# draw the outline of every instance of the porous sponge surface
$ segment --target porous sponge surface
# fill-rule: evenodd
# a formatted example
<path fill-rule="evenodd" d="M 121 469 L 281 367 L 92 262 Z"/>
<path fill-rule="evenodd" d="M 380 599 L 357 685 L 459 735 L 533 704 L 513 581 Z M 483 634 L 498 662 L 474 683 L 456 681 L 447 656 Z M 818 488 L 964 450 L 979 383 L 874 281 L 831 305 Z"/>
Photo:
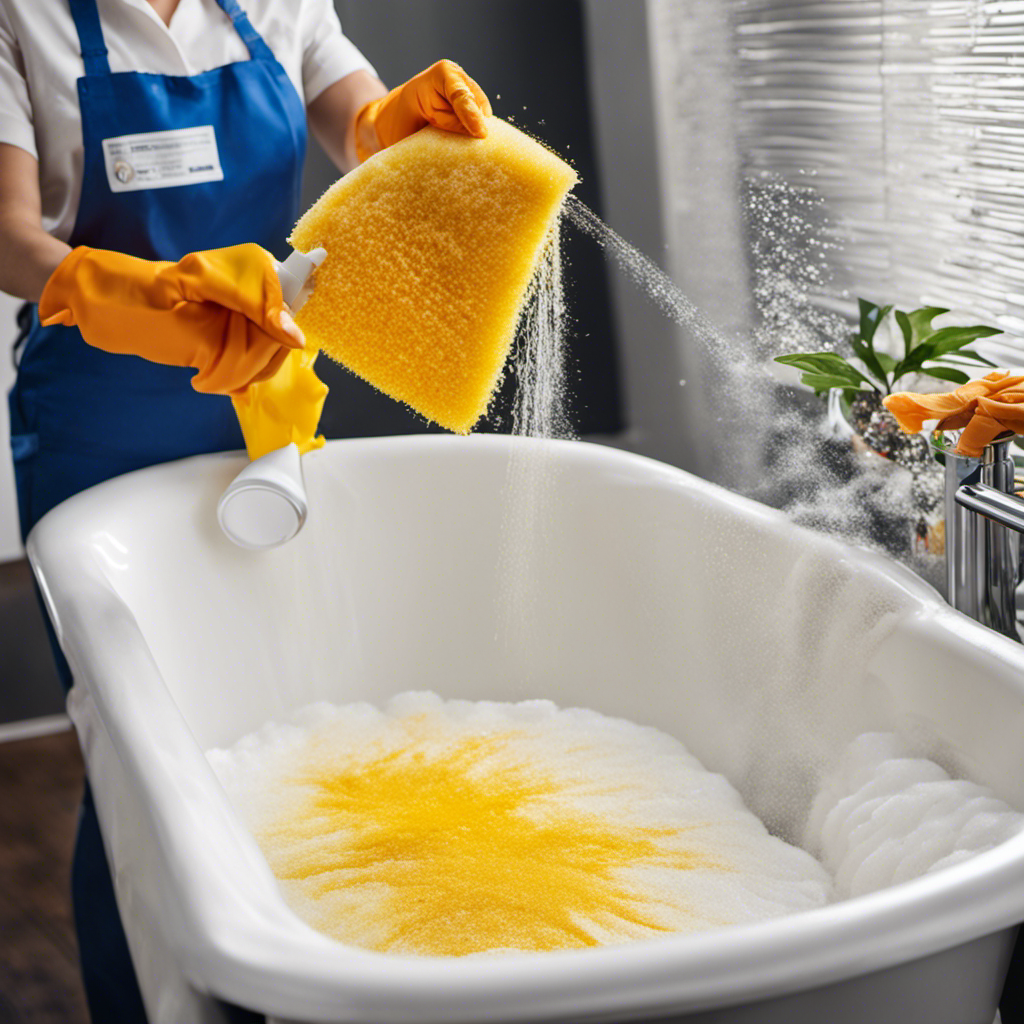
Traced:
<path fill-rule="evenodd" d="M 574 170 L 557 156 L 501 119 L 488 118 L 488 136 L 481 140 L 428 127 L 377 154 L 340 180 L 300 219 L 288 241 L 303 252 L 321 245 L 329 254 L 317 273 L 315 290 L 296 318 L 309 340 L 377 388 L 451 431 L 467 433 L 484 412 L 502 373 L 537 261 L 563 198 L 578 179 Z"/>
<path fill-rule="evenodd" d="M 661 732 L 583 709 L 560 709 L 543 699 L 514 704 L 444 700 L 426 692 L 396 696 L 384 711 L 365 704 L 307 706 L 287 724 L 270 724 L 227 749 L 208 752 L 210 763 L 259 842 L 289 904 L 306 922 L 343 942 L 376 951 L 444 956 L 583 948 L 765 919 L 826 904 L 832 888 L 828 874 L 810 855 L 768 834 L 724 777 L 705 771 L 678 741 Z"/>

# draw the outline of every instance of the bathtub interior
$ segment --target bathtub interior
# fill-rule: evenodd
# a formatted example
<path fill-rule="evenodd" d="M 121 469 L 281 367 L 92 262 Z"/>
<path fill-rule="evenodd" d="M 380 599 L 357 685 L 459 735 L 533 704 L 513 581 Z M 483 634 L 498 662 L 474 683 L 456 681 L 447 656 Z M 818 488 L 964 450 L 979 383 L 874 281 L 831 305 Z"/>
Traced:
<path fill-rule="evenodd" d="M 1024 755 L 1015 739 L 1024 733 L 1020 691 L 1001 645 L 979 653 L 988 636 L 946 610 L 932 590 L 879 559 L 793 527 L 777 514 L 659 464 L 595 446 L 573 444 L 509 445 L 508 439 L 479 437 L 335 442 L 303 460 L 312 513 L 302 534 L 283 548 L 259 554 L 233 547 L 216 526 L 216 499 L 241 465 L 238 456 L 208 457 L 114 481 L 77 513 L 75 531 L 94 566 L 134 616 L 165 685 L 200 749 L 226 745 L 263 724 L 315 700 L 383 702 L 400 691 L 430 689 L 445 697 L 498 700 L 547 699 L 657 726 L 679 738 L 707 767 L 728 776 L 754 812 L 788 839 L 798 836 L 819 778 L 853 736 L 874 729 L 897 731 L 953 772 L 989 785 L 1007 802 L 1024 807 Z M 991 670 L 968 689 L 981 656 L 992 658 Z"/>

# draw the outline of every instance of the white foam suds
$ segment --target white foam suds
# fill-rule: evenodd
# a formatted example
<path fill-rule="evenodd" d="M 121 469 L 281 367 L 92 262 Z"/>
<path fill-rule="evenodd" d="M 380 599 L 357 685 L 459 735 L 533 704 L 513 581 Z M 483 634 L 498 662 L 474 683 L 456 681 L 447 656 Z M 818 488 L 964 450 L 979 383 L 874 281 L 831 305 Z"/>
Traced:
<path fill-rule="evenodd" d="M 855 738 L 820 784 L 804 827 L 803 850 L 769 834 L 725 777 L 705 770 L 678 740 L 658 730 L 579 708 L 560 709 L 547 699 L 516 702 L 449 700 L 423 692 L 398 694 L 382 711 L 369 704 L 312 704 L 206 756 L 234 805 L 257 839 L 294 911 L 311 925 L 348 944 L 381 951 L 454 955 L 586 947 L 764 920 L 852 898 L 961 863 L 1024 831 L 1024 817 L 980 785 L 952 778 L 934 762 L 910 753 L 893 734 L 869 733 Z"/>
<path fill-rule="evenodd" d="M 445 700 L 425 692 L 395 696 L 383 712 L 365 704 L 307 706 L 285 724 L 270 724 L 226 750 L 210 750 L 208 760 L 258 841 L 279 880 L 286 900 L 306 921 L 349 944 L 385 951 L 447 955 L 586 947 L 767 919 L 826 904 L 832 891 L 829 876 L 811 855 L 770 835 L 723 776 L 705 771 L 677 740 L 657 730 L 578 708 L 561 710 L 543 699 L 515 704 Z"/>
<path fill-rule="evenodd" d="M 912 755 L 902 741 L 892 733 L 868 733 L 857 738 L 844 752 L 835 770 L 823 780 L 808 820 L 804 846 L 821 858 L 835 878 L 837 897 L 846 898 L 870 893 L 962 862 L 996 846 L 1024 830 L 1024 817 L 981 785 L 952 778 L 933 761 Z"/>

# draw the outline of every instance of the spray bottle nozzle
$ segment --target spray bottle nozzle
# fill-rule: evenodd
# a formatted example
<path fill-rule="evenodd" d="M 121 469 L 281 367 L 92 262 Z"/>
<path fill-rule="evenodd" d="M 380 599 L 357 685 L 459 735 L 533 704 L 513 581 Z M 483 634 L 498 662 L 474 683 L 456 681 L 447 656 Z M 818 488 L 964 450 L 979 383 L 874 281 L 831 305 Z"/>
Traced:
<path fill-rule="evenodd" d="M 313 273 L 323 262 L 327 255 L 326 249 L 318 247 L 305 254 L 296 250 L 291 253 L 283 263 L 276 263 L 276 268 L 285 301 L 293 312 L 297 312 L 309 297 L 313 287 Z"/>

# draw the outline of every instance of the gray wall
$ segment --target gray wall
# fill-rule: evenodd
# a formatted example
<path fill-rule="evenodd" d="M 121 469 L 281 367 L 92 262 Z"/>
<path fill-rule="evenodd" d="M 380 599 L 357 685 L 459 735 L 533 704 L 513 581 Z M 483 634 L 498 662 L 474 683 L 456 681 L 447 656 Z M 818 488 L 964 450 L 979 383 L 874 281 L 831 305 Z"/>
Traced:
<path fill-rule="evenodd" d="M 605 221 L 611 228 L 666 270 L 672 270 L 666 242 L 663 189 L 661 183 L 651 66 L 648 17 L 645 0 L 589 0 L 585 3 L 590 84 Z M 611 282 L 627 428 L 620 444 L 643 454 L 694 470 L 698 469 L 698 455 L 686 441 L 691 432 L 685 393 L 679 382 L 687 378 L 690 370 L 683 357 L 677 328 L 632 281 L 613 268 Z"/>

